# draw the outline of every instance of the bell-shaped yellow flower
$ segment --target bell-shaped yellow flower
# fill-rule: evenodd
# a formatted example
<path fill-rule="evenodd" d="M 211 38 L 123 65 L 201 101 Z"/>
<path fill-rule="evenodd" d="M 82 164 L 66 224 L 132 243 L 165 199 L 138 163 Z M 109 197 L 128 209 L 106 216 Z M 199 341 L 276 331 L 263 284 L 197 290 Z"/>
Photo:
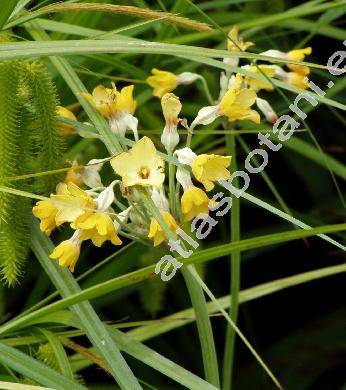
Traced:
<path fill-rule="evenodd" d="M 71 226 L 75 229 L 81 229 L 80 239 L 85 240 L 91 239 L 94 245 L 99 247 L 107 240 L 111 241 L 115 245 L 121 245 L 122 242 L 118 236 L 114 225 L 109 215 L 103 212 L 97 212 L 97 211 L 91 214 L 85 214 L 79 217 L 75 220 Z"/>
<path fill-rule="evenodd" d="M 305 89 L 303 90 L 309 89 L 308 80 L 304 74 L 293 72 L 288 72 L 286 78 L 286 80 L 288 83 L 300 88 Z"/>
<path fill-rule="evenodd" d="M 75 133 L 75 127 L 66 123 L 60 122 L 59 125 L 59 131 L 62 136 L 67 136 L 71 135 Z M 71 111 L 64 107 L 60 106 L 57 107 L 57 115 L 71 120 L 77 121 L 76 117 Z"/>
<path fill-rule="evenodd" d="M 148 238 L 153 240 L 154 244 L 154 246 L 158 246 L 159 245 L 163 242 L 168 239 L 166 235 L 160 225 L 156 219 L 152 218 L 151 221 L 148 236 Z M 178 225 L 174 218 L 169 212 L 161 210 L 161 214 L 167 224 L 172 232 L 176 235 L 176 230 L 178 229 Z"/>
<path fill-rule="evenodd" d="M 160 98 L 165 94 L 170 92 L 174 90 L 178 86 L 179 82 L 178 76 L 168 71 L 164 71 L 154 68 L 151 71 L 153 75 L 148 77 L 146 81 L 153 89 L 153 96 Z"/>
<path fill-rule="evenodd" d="M 52 233 L 56 226 L 55 218 L 58 211 L 57 207 L 49 200 L 44 200 L 36 203 L 36 206 L 33 207 L 33 213 L 36 217 L 40 219 L 40 230 L 48 236 Z"/>
<path fill-rule="evenodd" d="M 298 61 L 304 61 L 306 55 L 310 55 L 312 53 L 312 49 L 311 47 L 307 47 L 303 49 L 298 49 L 289 51 L 286 55 L 286 58 L 291 60 Z M 287 66 L 291 71 L 302 74 L 307 75 L 309 72 L 309 68 L 303 65 L 301 65 L 287 64 Z"/>
<path fill-rule="evenodd" d="M 245 51 L 255 43 L 249 41 L 247 42 L 243 40 L 244 39 L 239 36 L 239 30 L 237 26 L 233 26 L 233 27 L 228 34 L 227 47 L 228 51 Z"/>
<path fill-rule="evenodd" d="M 93 198 L 89 195 L 83 190 L 71 182 L 66 185 L 67 191 L 62 194 L 51 195 L 51 199 L 53 203 L 58 209 L 58 211 L 55 218 L 57 227 L 58 226 L 66 222 L 74 222 L 76 218 L 77 218 L 83 214 L 90 214 L 95 207 L 94 204 Z"/>
<path fill-rule="evenodd" d="M 270 91 L 274 90 L 274 86 L 268 81 L 264 80 L 260 80 L 252 77 L 247 76 L 246 75 L 245 80 L 250 87 L 256 92 L 260 91 L 262 89 L 269 91 Z M 264 77 L 262 73 L 263 72 L 267 77 L 272 78 L 275 76 L 275 69 L 273 66 L 267 65 L 258 65 L 258 67 L 254 66 L 247 67 L 246 70 L 247 70 L 260 76 Z"/>
<path fill-rule="evenodd" d="M 71 238 L 71 239 L 61 242 L 53 251 L 50 255 L 50 258 L 55 259 L 59 259 L 59 265 L 64 268 L 69 267 L 70 271 L 73 272 L 78 259 L 80 254 L 81 241 L 77 239 Z"/>
<path fill-rule="evenodd" d="M 133 92 L 134 86 L 132 85 L 124 87 L 121 91 L 118 91 L 114 84 L 113 88 L 107 88 L 102 85 L 98 85 L 100 86 L 95 87 L 92 94 L 82 93 L 82 96 L 86 98 L 103 116 L 109 119 L 116 119 L 125 113 L 133 114 L 135 110 L 137 104 L 133 97 Z"/>
<path fill-rule="evenodd" d="M 192 171 L 195 177 L 198 181 L 202 183 L 207 192 L 214 188 L 214 182 L 221 180 L 228 180 L 230 177 L 230 173 L 228 169 L 227 169 L 230 165 L 231 160 L 231 156 L 223 156 L 211 154 L 201 154 L 196 157 L 193 161 L 192 166 Z"/>
<path fill-rule="evenodd" d="M 237 74 L 234 82 L 230 89 L 226 93 L 222 99 L 219 104 L 219 108 L 222 114 L 223 115 L 227 116 L 230 122 L 237 120 L 250 120 L 258 124 L 260 123 L 260 116 L 257 111 L 251 109 L 250 107 L 255 103 L 256 99 L 256 93 L 252 89 L 243 87 L 243 79 L 241 75 Z"/>
<path fill-rule="evenodd" d="M 153 143 L 149 138 L 145 136 L 136 143 L 129 152 L 124 152 L 112 158 L 110 162 L 115 172 L 122 177 L 122 181 L 124 188 L 137 185 L 146 187 L 151 186 L 158 188 L 163 184 L 165 178 L 164 171 L 164 160 L 159 156 Z"/>
<path fill-rule="evenodd" d="M 181 198 L 181 208 L 183 215 L 185 221 L 189 221 L 200 214 L 200 213 L 209 214 L 209 206 L 210 200 L 207 195 L 203 190 L 198 188 L 193 185 L 185 190 Z"/>

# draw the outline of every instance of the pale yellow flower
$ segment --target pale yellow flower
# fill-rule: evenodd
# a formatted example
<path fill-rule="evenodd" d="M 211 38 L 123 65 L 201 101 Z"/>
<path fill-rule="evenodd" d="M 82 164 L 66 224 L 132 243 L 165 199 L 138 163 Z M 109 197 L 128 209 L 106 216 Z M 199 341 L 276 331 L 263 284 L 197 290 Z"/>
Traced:
<path fill-rule="evenodd" d="M 86 240 L 91 239 L 94 245 L 100 247 L 106 240 L 110 240 L 114 245 L 121 245 L 122 242 L 118 236 L 114 225 L 109 215 L 103 212 L 97 211 L 91 214 L 85 214 L 79 217 L 75 220 L 71 226 L 75 229 L 81 229 L 80 238 L 82 240 Z"/>
<path fill-rule="evenodd" d="M 202 213 L 205 214 L 209 214 L 209 206 L 210 200 L 207 195 L 203 190 L 198 188 L 193 185 L 185 190 L 181 198 L 181 208 L 183 215 L 185 221 L 190 221 L 195 217 Z"/>
<path fill-rule="evenodd" d="M 228 34 L 227 47 L 228 51 L 245 51 L 250 47 L 254 45 L 254 43 L 249 41 L 247 42 L 243 40 L 244 39 L 239 36 L 239 30 L 237 26 L 233 26 L 233 27 Z"/>
<path fill-rule="evenodd" d="M 76 218 L 77 218 L 83 214 L 90 214 L 95 207 L 94 204 L 93 198 L 89 195 L 83 190 L 74 184 L 71 182 L 67 184 L 67 191 L 62 194 L 51 195 L 51 199 L 53 203 L 58 209 L 58 211 L 55 218 L 57 227 L 65 222 L 74 222 Z"/>
<path fill-rule="evenodd" d="M 68 136 L 73 134 L 76 132 L 74 126 L 66 123 L 60 122 L 59 125 L 59 131 L 62 136 Z M 71 120 L 77 121 L 77 119 L 75 115 L 71 111 L 64 107 L 58 105 L 57 110 L 57 115 Z"/>
<path fill-rule="evenodd" d="M 211 154 L 201 154 L 196 157 L 193 161 L 192 166 L 192 171 L 195 177 L 198 181 L 202 183 L 207 192 L 214 188 L 214 182 L 221 180 L 228 180 L 230 177 L 230 173 L 228 169 L 227 169 L 230 165 L 231 160 L 231 156 L 223 156 Z"/>
<path fill-rule="evenodd" d="M 266 80 L 261 80 L 249 76 L 245 76 L 245 80 L 250 87 L 256 92 L 260 91 L 262 89 L 266 89 L 264 90 L 270 91 L 274 90 L 274 88 L 273 84 Z M 256 75 L 264 77 L 263 72 L 267 77 L 272 78 L 275 76 L 275 67 L 268 65 L 258 65 L 258 67 L 255 66 L 243 67 L 247 70 L 252 73 L 255 73 Z"/>
<path fill-rule="evenodd" d="M 125 113 L 128 114 L 133 114 L 136 108 L 137 103 L 133 98 L 133 92 L 134 86 L 132 85 L 124 87 L 119 92 L 113 84 L 113 88 L 107 88 L 102 85 L 98 85 L 100 86 L 95 87 L 92 94 L 82 93 L 82 96 L 86 98 L 103 116 L 109 119 L 116 119 Z"/>
<path fill-rule="evenodd" d="M 50 255 L 50 258 L 55 259 L 59 259 L 59 265 L 64 268 L 69 267 L 70 271 L 73 272 L 78 259 L 80 254 L 81 241 L 77 239 L 71 238 L 71 239 L 61 242 L 53 251 Z"/>
<path fill-rule="evenodd" d="M 162 228 L 158 222 L 155 218 L 152 218 L 151 221 L 148 236 L 148 238 L 153 240 L 154 244 L 154 246 L 158 246 L 159 245 L 163 242 L 168 239 L 165 233 Z M 174 218 L 169 212 L 161 210 L 161 214 L 166 223 L 169 227 L 172 232 L 176 235 L 176 230 L 178 229 L 178 225 Z"/>
<path fill-rule="evenodd" d="M 153 75 L 148 77 L 146 81 L 153 89 L 153 96 L 160 98 L 165 94 L 172 91 L 177 87 L 179 83 L 179 79 L 177 75 L 168 71 L 164 71 L 154 68 L 151 71 Z"/>
<path fill-rule="evenodd" d="M 250 107 L 255 103 L 256 99 L 256 93 L 252 89 L 243 87 L 243 79 L 241 75 L 237 74 L 234 82 L 230 89 L 226 93 L 219 103 L 219 108 L 222 114 L 223 115 L 227 116 L 230 122 L 237 120 L 250 120 L 258 124 L 260 123 L 260 116 L 257 111 L 251 109 Z"/>
<path fill-rule="evenodd" d="M 153 143 L 149 138 L 145 136 L 136 143 L 129 152 L 123 152 L 111 159 L 111 164 L 115 172 L 122 177 L 122 183 L 125 188 L 137 185 L 146 187 L 151 186 L 158 188 L 163 184 L 165 178 L 164 171 L 164 160 L 159 156 Z"/>

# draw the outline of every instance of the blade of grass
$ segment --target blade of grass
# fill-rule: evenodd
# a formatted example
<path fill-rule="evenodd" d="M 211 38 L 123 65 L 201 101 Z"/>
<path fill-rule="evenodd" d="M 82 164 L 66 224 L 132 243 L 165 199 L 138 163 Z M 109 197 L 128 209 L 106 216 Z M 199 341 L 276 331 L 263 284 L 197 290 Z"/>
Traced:
<path fill-rule="evenodd" d="M 0 11 L 0 30 L 1 30 L 8 20 L 10 16 L 14 10 L 17 5 L 18 1 L 19 0 L 8 0 L 4 2 L 3 1 Z"/>
<path fill-rule="evenodd" d="M 107 365 L 110 373 L 118 383 L 121 388 L 126 389 L 142 389 L 120 352 L 117 346 L 112 339 L 104 325 L 99 318 L 89 302 L 84 302 L 74 306 L 69 309 L 75 314 L 79 321 L 81 327 L 87 336 Z M 79 285 L 68 270 L 61 268 L 46 255 L 51 252 L 54 247 L 52 243 L 46 239 L 40 231 L 37 222 L 33 220 L 30 240 L 32 249 L 43 268 L 50 278 L 62 297 L 66 298 L 80 291 Z"/>
<path fill-rule="evenodd" d="M 232 321 L 236 324 L 237 322 L 239 306 L 239 297 L 241 274 L 241 251 L 236 251 L 231 254 L 230 261 L 231 274 L 230 277 L 230 293 L 231 301 L 229 314 Z M 234 361 L 235 339 L 235 331 L 232 326 L 227 326 L 223 360 L 223 390 L 230 390 L 232 386 L 232 382 Z M 230 217 L 231 231 L 230 242 L 235 242 L 240 240 L 240 200 L 237 196 L 232 196 L 232 207 Z M 236 172 L 237 170 L 236 138 L 234 134 L 226 135 L 226 146 L 232 158 L 232 167 L 231 171 Z M 237 188 L 239 185 L 239 181 L 237 178 L 234 183 Z"/>

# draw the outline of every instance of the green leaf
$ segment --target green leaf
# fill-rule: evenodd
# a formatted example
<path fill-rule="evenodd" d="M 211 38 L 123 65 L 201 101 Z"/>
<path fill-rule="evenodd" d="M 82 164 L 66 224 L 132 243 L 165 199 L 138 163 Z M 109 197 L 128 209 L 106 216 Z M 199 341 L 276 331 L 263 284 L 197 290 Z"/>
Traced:
<path fill-rule="evenodd" d="M 14 348 L 6 345 L 0 342 L 0 363 L 5 364 L 15 371 L 34 380 L 43 385 L 55 389 L 67 390 L 76 389 L 85 390 L 85 387 L 58 373 L 52 369 Z"/>
<path fill-rule="evenodd" d="M 82 328 L 89 339 L 108 366 L 109 371 L 119 384 L 121 388 L 128 389 L 140 389 L 141 387 L 120 352 L 117 346 L 111 338 L 105 326 L 99 318 L 89 302 L 84 302 L 79 305 L 73 306 L 70 309 L 77 317 Z M 32 248 L 42 266 L 61 295 L 66 298 L 72 295 L 80 292 L 80 287 L 68 270 L 62 268 L 50 259 L 47 254 L 51 253 L 54 247 L 52 243 L 39 229 L 37 221 L 33 221 L 31 238 L 30 239 Z"/>
<path fill-rule="evenodd" d="M 1 30 L 6 23 L 16 6 L 18 2 L 18 0 L 7 0 L 4 2 L 2 2 L 0 12 L 0 28 Z"/>

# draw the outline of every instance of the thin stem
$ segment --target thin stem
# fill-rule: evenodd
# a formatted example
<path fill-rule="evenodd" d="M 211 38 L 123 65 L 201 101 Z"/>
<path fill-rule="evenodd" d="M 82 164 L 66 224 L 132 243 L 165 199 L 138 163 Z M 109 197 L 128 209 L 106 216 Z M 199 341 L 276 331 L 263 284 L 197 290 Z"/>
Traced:
<path fill-rule="evenodd" d="M 231 299 L 229 314 L 233 322 L 236 324 L 238 315 L 239 305 L 240 277 L 241 279 L 241 254 L 239 251 L 235 251 L 230 255 L 231 269 L 231 283 L 230 287 Z M 232 381 L 234 361 L 235 338 L 236 334 L 234 329 L 232 326 L 228 326 L 226 332 L 226 337 L 223 364 L 223 390 L 230 390 L 232 387 Z M 231 233 L 231 242 L 238 241 L 240 240 L 240 200 L 236 196 L 232 196 L 232 210 L 230 215 Z M 226 145 L 232 157 L 232 171 L 237 171 L 237 161 L 235 137 L 233 133 L 226 135 Z M 236 177 L 234 180 L 234 185 L 238 188 L 238 181 Z"/>

